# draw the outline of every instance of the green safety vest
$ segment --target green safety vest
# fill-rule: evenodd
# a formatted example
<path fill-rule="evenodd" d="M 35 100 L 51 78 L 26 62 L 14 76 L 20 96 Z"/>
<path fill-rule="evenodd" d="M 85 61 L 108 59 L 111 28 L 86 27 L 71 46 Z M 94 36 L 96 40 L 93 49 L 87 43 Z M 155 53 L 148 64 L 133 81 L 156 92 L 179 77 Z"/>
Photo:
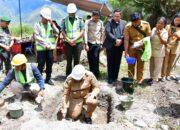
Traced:
<path fill-rule="evenodd" d="M 31 64 L 27 63 L 26 66 L 26 82 L 22 72 L 20 71 L 18 71 L 14 69 L 15 75 L 15 80 L 23 85 L 32 83 L 36 80 L 35 79 L 32 69 Z"/>
<path fill-rule="evenodd" d="M 40 35 L 44 40 L 46 44 L 49 43 L 50 43 L 50 49 L 52 50 L 56 48 L 55 41 L 54 33 L 50 23 L 47 24 L 47 31 L 45 28 L 42 23 L 39 22 L 39 25 Z M 47 49 L 45 48 L 40 44 L 42 43 L 39 43 L 36 39 L 36 47 L 37 51 L 43 51 Z"/>
<path fill-rule="evenodd" d="M 73 39 L 77 37 L 81 31 L 80 26 L 80 19 L 77 17 L 76 16 L 73 24 L 73 26 L 71 23 L 68 16 L 67 18 L 66 16 L 65 21 L 65 26 L 66 36 L 71 39 Z M 83 41 L 83 37 L 82 37 L 75 42 L 77 43 L 82 43 Z M 66 39 L 65 41 L 67 42 Z"/>

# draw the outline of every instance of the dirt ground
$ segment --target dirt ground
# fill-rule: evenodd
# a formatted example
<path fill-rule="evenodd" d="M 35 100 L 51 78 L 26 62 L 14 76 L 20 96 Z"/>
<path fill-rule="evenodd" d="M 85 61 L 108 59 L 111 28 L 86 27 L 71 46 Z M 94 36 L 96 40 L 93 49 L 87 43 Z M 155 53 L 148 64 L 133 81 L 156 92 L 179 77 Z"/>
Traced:
<path fill-rule="evenodd" d="M 104 130 L 157 130 L 180 130 L 180 84 L 177 84 L 175 80 L 168 81 L 164 82 L 159 82 L 150 86 L 144 83 L 143 85 L 136 87 L 134 92 L 131 96 L 133 97 L 133 103 L 131 107 L 127 110 L 123 110 L 118 107 L 121 102 L 120 97 L 124 95 L 130 95 L 122 91 L 122 87 L 121 78 L 127 76 L 127 65 L 123 58 L 120 72 L 119 73 L 119 80 L 116 84 L 110 85 L 106 83 L 106 66 L 103 65 L 105 61 L 101 65 L 101 79 L 99 80 L 101 84 L 101 89 L 99 97 L 99 101 L 98 106 L 92 118 L 93 120 L 93 125 L 87 125 L 83 123 L 83 117 L 78 121 L 64 120 L 60 120 L 58 115 L 61 105 L 61 96 L 63 89 L 63 83 L 65 79 L 65 67 L 66 61 L 55 63 L 54 62 L 53 69 L 52 79 L 54 80 L 55 86 L 50 86 L 46 84 L 45 97 L 44 101 L 41 105 L 37 105 L 34 100 L 28 97 L 24 97 L 24 99 L 22 102 L 24 112 L 22 117 L 16 119 L 12 119 L 9 115 L 7 108 L 8 104 L 13 101 L 13 95 L 10 91 L 8 87 L 0 94 L 0 98 L 5 99 L 5 105 L 0 108 L 0 130 L 49 130 L 68 129 L 72 130 L 76 129 L 79 130 L 83 129 Z M 145 78 L 146 80 L 149 76 L 149 72 L 148 63 L 146 63 L 144 79 Z M 85 57 L 85 53 L 83 53 L 84 57 L 82 56 L 81 60 L 84 65 L 88 69 L 87 63 L 87 59 Z M 180 75 L 180 66 L 178 62 L 176 69 L 173 73 L 175 75 Z M 0 74 L 0 81 L 2 81 L 4 77 L 4 74 Z M 29 59 L 30 61 L 34 61 L 34 57 L 30 56 Z M 45 74 L 42 75 L 45 77 Z"/>

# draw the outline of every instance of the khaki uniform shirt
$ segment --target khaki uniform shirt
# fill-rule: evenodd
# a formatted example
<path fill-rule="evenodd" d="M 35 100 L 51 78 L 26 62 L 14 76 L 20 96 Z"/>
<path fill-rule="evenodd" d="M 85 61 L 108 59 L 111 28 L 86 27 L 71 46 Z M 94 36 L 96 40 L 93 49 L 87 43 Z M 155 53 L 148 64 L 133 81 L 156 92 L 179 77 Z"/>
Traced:
<path fill-rule="evenodd" d="M 90 93 L 96 96 L 97 96 L 99 92 L 99 83 L 95 77 L 92 72 L 88 71 L 86 71 L 84 76 L 83 77 L 81 81 L 77 81 L 75 80 L 70 76 L 68 76 L 64 84 L 64 91 L 62 99 L 63 105 L 63 106 L 67 106 L 66 105 L 68 101 L 69 100 L 73 98 L 74 99 L 86 98 L 85 99 L 89 96 L 89 92 Z"/>
<path fill-rule="evenodd" d="M 171 50 L 171 54 L 179 54 L 180 52 L 180 41 L 177 40 L 177 37 L 173 36 L 172 36 L 170 37 L 169 37 L 167 45 L 166 51 L 170 52 Z M 167 25 L 166 28 L 166 29 L 168 32 L 168 34 L 171 34 L 171 29 L 172 29 L 171 25 Z M 176 31 L 175 31 L 178 36 L 180 37 L 180 27 L 174 27 Z"/>
<path fill-rule="evenodd" d="M 89 21 L 88 19 L 85 23 L 85 43 L 88 43 L 89 42 L 93 44 L 102 44 L 103 40 L 103 29 L 104 31 L 103 23 L 100 19 L 97 23 L 95 22 L 91 19 Z"/>
<path fill-rule="evenodd" d="M 152 29 L 151 38 L 151 42 L 152 52 L 152 56 L 155 57 L 164 57 L 165 55 L 165 45 L 161 44 L 158 36 L 156 32 L 156 27 Z M 160 32 L 160 35 L 163 41 L 167 42 L 168 38 L 168 34 L 167 30 L 163 28 Z"/>
<path fill-rule="evenodd" d="M 129 42 L 129 47 L 133 45 L 133 43 L 140 40 L 144 38 L 143 34 L 142 34 L 133 27 L 131 22 L 127 24 L 124 31 L 124 35 L 125 37 L 129 37 L 130 43 Z M 149 23 L 145 21 L 141 20 L 140 29 L 147 34 L 146 35 L 146 36 L 150 36 L 151 30 Z"/>

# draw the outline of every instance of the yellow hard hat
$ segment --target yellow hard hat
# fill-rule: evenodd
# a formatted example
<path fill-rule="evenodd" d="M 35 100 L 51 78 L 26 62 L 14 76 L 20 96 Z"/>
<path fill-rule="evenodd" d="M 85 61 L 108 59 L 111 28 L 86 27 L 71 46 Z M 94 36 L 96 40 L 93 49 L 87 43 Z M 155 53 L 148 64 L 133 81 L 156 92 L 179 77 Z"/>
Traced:
<path fill-rule="evenodd" d="M 16 54 L 13 58 L 11 62 L 12 65 L 17 66 L 21 65 L 27 62 L 27 59 L 24 54 Z"/>

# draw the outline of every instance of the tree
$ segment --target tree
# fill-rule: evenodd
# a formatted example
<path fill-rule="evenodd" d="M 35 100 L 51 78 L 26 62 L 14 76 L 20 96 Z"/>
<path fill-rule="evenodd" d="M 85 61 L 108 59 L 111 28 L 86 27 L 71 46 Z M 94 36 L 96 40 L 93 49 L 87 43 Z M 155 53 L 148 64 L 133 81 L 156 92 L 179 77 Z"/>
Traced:
<path fill-rule="evenodd" d="M 178 12 L 179 10 L 180 12 L 179 8 L 180 2 L 179 0 L 134 0 L 135 5 L 139 7 L 142 7 L 141 13 L 143 13 L 148 21 L 149 21 L 152 26 L 154 26 L 156 22 L 156 19 L 161 16 L 165 16 L 166 17 L 170 20 L 174 14 Z"/>
<path fill-rule="evenodd" d="M 179 11 L 180 11 L 179 4 L 180 6 L 180 1 L 178 0 L 109 0 L 109 1 L 113 7 L 114 8 L 121 8 L 123 12 L 124 15 L 127 15 L 124 17 L 127 21 L 130 14 L 135 11 L 137 11 L 141 13 L 143 17 L 143 19 L 148 20 L 150 22 L 151 26 L 154 26 L 156 22 L 156 19 L 161 16 L 165 16 L 166 17 L 170 20 L 175 13 Z M 128 18 L 127 16 L 128 13 Z"/>

